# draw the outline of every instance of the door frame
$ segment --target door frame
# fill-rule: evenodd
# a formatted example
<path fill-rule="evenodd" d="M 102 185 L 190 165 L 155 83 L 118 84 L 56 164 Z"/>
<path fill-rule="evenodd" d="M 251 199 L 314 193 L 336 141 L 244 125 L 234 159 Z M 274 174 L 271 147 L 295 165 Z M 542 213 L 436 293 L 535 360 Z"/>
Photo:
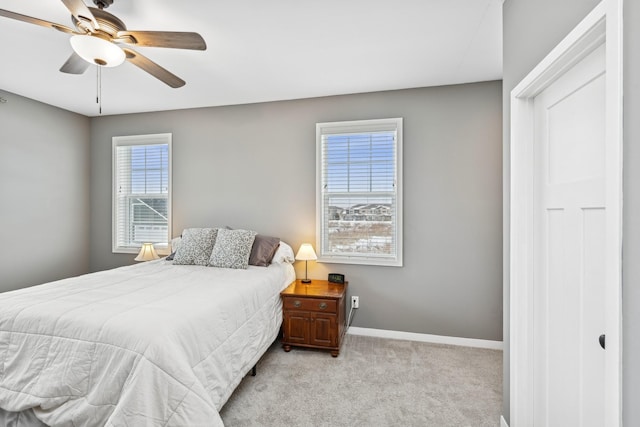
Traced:
<path fill-rule="evenodd" d="M 534 217 L 533 213 L 534 203 L 533 185 L 534 181 L 534 100 L 536 96 L 604 42 L 606 51 L 606 157 L 605 161 L 606 199 L 606 299 L 606 322 L 605 385 L 607 392 L 605 399 L 606 426 L 620 426 L 622 418 L 621 403 L 622 344 L 621 325 L 622 195 L 622 49 L 622 0 L 604 0 L 581 22 L 511 91 L 510 180 L 510 422 L 513 427 L 533 426 L 533 354 Z"/>

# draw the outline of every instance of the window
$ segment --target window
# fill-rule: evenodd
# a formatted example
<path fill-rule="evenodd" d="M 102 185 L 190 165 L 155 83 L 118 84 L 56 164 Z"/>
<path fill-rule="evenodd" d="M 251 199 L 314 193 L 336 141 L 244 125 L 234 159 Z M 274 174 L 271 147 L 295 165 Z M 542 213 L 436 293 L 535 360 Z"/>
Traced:
<path fill-rule="evenodd" d="M 148 242 L 153 243 L 159 253 L 167 253 L 171 233 L 171 134 L 113 137 L 113 187 L 112 252 L 137 253 L 142 244 Z"/>
<path fill-rule="evenodd" d="M 317 163 L 317 246 L 319 261 L 342 263 L 402 266 L 402 118 L 326 123 L 320 123 L 316 125 Z"/>

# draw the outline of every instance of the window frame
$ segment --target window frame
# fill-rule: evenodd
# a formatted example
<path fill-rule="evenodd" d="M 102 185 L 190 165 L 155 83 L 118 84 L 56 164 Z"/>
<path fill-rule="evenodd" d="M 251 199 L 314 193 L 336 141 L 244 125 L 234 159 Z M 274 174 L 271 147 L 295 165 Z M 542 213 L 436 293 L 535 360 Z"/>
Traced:
<path fill-rule="evenodd" d="M 168 145 L 168 174 L 167 197 L 167 243 L 159 243 L 153 242 L 156 250 L 159 255 L 168 255 L 170 251 L 169 245 L 171 240 L 172 232 L 172 133 L 162 133 L 160 134 L 152 134 L 125 136 L 116 136 L 112 137 L 112 253 L 118 253 L 137 254 L 141 246 L 133 247 L 126 247 L 118 246 L 117 235 L 117 213 L 118 209 L 117 194 L 117 147 L 125 146 Z"/>
<path fill-rule="evenodd" d="M 403 267 L 403 185 L 402 181 L 403 145 L 403 118 L 388 118 L 384 119 L 361 120 L 319 123 L 316 124 L 316 246 L 318 262 Z M 323 192 L 323 168 L 325 163 L 323 146 L 324 142 L 323 137 L 334 134 L 345 134 L 381 132 L 382 131 L 396 131 L 395 152 L 395 241 L 396 246 L 395 256 L 376 255 L 372 254 L 346 255 L 330 255 L 324 252 L 325 202 L 325 196 Z M 364 195 L 369 192 L 360 193 Z"/>

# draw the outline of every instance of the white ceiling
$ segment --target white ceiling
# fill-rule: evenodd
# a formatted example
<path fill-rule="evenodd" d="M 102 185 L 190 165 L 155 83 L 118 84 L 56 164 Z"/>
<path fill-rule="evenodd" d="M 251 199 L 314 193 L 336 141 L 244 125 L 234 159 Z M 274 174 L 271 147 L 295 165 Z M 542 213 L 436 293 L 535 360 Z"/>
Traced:
<path fill-rule="evenodd" d="M 187 81 L 186 87 L 173 89 L 129 63 L 102 71 L 102 115 L 249 103 L 494 80 L 502 78 L 502 0 L 235 0 L 116 0 L 107 10 L 124 21 L 129 30 L 195 31 L 202 35 L 208 46 L 206 52 L 144 47 L 133 48 Z M 65 74 L 58 71 L 72 51 L 68 35 L 48 28 L 0 17 L 0 89 L 8 91 L 88 116 L 97 116 L 95 66 L 82 75 Z M 0 0 L 0 8 L 73 27 L 68 11 L 60 0 Z M 91 7 L 92 0 L 84 0 Z"/>

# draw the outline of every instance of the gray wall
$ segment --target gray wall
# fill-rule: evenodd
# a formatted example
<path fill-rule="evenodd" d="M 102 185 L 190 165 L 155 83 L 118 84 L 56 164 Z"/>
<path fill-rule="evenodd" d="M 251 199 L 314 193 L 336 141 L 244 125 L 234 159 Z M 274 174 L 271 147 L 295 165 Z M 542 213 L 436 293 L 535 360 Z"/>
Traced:
<path fill-rule="evenodd" d="M 623 296 L 623 406 L 624 426 L 640 426 L 640 408 L 636 403 L 640 395 L 640 335 L 637 328 L 640 323 L 640 289 L 635 285 L 640 279 L 640 220 L 640 148 L 636 142 L 640 137 L 640 124 L 637 119 L 640 115 L 640 52 L 637 47 L 640 36 L 640 2 L 626 0 L 624 6 L 624 76 L 625 97 L 624 154 L 624 197 Z M 506 0 L 503 9 L 503 62 L 504 66 L 503 81 L 504 132 L 503 136 L 504 180 L 504 255 L 504 336 L 505 340 L 504 365 L 504 402 L 503 413 L 509 421 L 509 354 L 508 350 L 509 324 L 508 216 L 509 200 L 509 121 L 510 117 L 509 92 L 598 4 L 599 0 Z"/>
<path fill-rule="evenodd" d="M 2 229 L 3 250 L 0 259 L 0 292 L 15 289 L 85 273 L 89 271 L 89 180 L 90 120 L 86 117 L 0 90 L 0 96 L 9 102 L 0 103 L 0 222 Z"/>
<path fill-rule="evenodd" d="M 353 326 L 493 340 L 502 340 L 502 274 L 501 81 L 471 84 L 246 105 L 93 118 L 91 129 L 91 270 L 99 270 L 132 263 L 132 255 L 111 254 L 111 140 L 112 136 L 167 132 L 173 133 L 173 236 L 186 227 L 226 225 L 253 229 L 265 234 L 279 236 L 297 249 L 302 242 L 315 242 L 315 126 L 317 122 L 395 117 L 404 117 L 404 268 L 309 263 L 311 278 L 326 278 L 327 272 L 342 272 L 350 282 L 350 293 L 360 295 L 360 308 L 354 318 Z M 296 263 L 299 277 L 304 274 L 304 263 Z"/>

